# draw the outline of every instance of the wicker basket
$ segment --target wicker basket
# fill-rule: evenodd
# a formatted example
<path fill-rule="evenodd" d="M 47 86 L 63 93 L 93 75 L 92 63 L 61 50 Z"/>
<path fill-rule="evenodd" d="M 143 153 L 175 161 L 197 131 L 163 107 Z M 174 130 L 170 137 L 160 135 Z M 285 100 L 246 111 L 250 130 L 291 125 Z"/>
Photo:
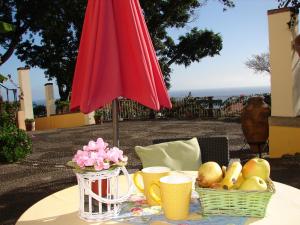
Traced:
<path fill-rule="evenodd" d="M 225 190 L 206 188 L 201 188 L 196 186 L 196 190 L 199 194 L 201 206 L 201 213 L 204 215 L 223 215 L 236 216 L 259 217 L 264 217 L 268 203 L 273 193 L 275 193 L 275 188 L 273 183 L 270 179 L 267 183 L 268 187 L 267 191 L 262 192 L 256 191 Z"/>
<path fill-rule="evenodd" d="M 87 221 L 102 221 L 110 219 L 118 215 L 121 209 L 121 205 L 120 204 L 128 199 L 132 192 L 133 185 L 130 177 L 125 167 L 116 167 L 115 169 L 109 170 L 105 170 L 94 172 L 76 173 L 77 178 L 78 182 L 80 202 L 79 205 L 79 217 Z M 125 176 L 128 183 L 128 189 L 126 195 L 120 196 L 118 185 L 119 185 L 118 178 L 121 170 Z"/>

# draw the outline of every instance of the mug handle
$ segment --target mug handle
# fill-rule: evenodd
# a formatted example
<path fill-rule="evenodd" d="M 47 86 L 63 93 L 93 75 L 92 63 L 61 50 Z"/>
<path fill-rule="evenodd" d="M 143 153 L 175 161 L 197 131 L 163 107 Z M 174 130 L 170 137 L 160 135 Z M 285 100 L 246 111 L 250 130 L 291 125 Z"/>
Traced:
<path fill-rule="evenodd" d="M 160 205 L 162 204 L 162 202 L 161 197 L 157 195 L 154 191 L 154 189 L 156 186 L 159 190 L 160 188 L 160 186 L 158 184 L 154 183 L 153 182 L 150 186 L 149 190 L 150 198 Z"/>
<path fill-rule="evenodd" d="M 133 174 L 133 179 L 134 183 L 138 190 L 142 192 L 143 194 L 144 190 L 144 189 L 140 183 L 138 179 L 139 176 L 142 176 L 142 172 L 140 171 L 138 171 Z"/>

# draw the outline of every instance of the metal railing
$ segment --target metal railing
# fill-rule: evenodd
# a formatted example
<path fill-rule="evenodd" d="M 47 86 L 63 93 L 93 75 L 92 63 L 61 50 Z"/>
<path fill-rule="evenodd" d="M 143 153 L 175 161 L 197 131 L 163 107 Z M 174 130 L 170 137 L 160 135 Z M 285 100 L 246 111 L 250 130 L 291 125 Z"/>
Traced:
<path fill-rule="evenodd" d="M 172 109 L 163 109 L 158 112 L 156 112 L 136 102 L 132 101 L 128 99 L 119 99 L 119 118 L 126 120 L 141 120 L 158 118 L 175 119 L 186 119 L 209 118 L 215 118 L 238 117 L 240 116 L 243 108 L 246 103 L 251 96 L 229 96 L 213 97 L 193 97 L 175 98 L 171 98 L 172 104 L 173 105 Z M 104 120 L 107 121 L 111 120 L 111 103 L 101 109 Z M 268 94 L 261 94 L 262 97 L 268 98 L 271 96 Z"/>
<path fill-rule="evenodd" d="M 17 89 L 12 88 L 8 88 L 5 86 L 1 84 L 0 85 L 0 100 L 2 97 L 3 102 L 4 101 L 10 102 L 10 93 L 12 93 L 13 98 L 13 102 L 16 102 L 17 100 Z M 3 98 L 2 91 L 1 89 L 4 89 L 4 91 L 6 94 L 6 99 Z"/>

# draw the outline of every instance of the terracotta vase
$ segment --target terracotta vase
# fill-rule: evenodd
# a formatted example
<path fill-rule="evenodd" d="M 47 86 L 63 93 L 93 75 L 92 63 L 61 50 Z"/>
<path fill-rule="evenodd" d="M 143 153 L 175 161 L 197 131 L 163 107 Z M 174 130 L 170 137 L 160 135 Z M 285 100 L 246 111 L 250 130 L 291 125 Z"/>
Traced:
<path fill-rule="evenodd" d="M 33 131 L 33 122 L 27 122 L 25 123 L 26 129 L 26 131 Z"/>
<path fill-rule="evenodd" d="M 248 144 L 249 144 L 250 148 L 253 152 L 260 152 L 267 141 L 268 140 L 269 132 L 268 118 L 271 114 L 271 111 L 269 105 L 265 103 L 262 97 L 251 97 L 246 105 L 242 111 L 241 118 L 242 130 Z"/>
<path fill-rule="evenodd" d="M 103 117 L 101 116 L 94 116 L 95 124 L 103 124 Z"/>

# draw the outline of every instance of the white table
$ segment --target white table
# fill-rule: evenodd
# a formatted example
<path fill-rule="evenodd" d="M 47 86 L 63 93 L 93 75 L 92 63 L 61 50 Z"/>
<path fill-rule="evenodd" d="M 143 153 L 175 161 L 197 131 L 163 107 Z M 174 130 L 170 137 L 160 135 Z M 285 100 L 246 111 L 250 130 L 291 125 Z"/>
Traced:
<path fill-rule="evenodd" d="M 86 224 L 95 225 L 104 224 L 125 225 L 123 223 L 108 221 L 104 223 L 92 222 L 88 222 L 81 220 L 78 216 L 79 198 L 77 185 L 55 193 L 41 200 L 35 204 L 26 211 L 23 214 L 17 221 L 16 225 L 88 225 Z M 284 184 L 275 182 L 276 193 L 272 196 L 268 206 L 265 218 L 249 218 L 246 224 L 263 225 L 300 225 L 300 190 Z M 184 172 L 193 177 L 197 176 L 197 172 Z M 123 176 L 120 177 L 120 182 L 125 182 Z M 157 225 L 160 223 L 154 223 Z"/>

